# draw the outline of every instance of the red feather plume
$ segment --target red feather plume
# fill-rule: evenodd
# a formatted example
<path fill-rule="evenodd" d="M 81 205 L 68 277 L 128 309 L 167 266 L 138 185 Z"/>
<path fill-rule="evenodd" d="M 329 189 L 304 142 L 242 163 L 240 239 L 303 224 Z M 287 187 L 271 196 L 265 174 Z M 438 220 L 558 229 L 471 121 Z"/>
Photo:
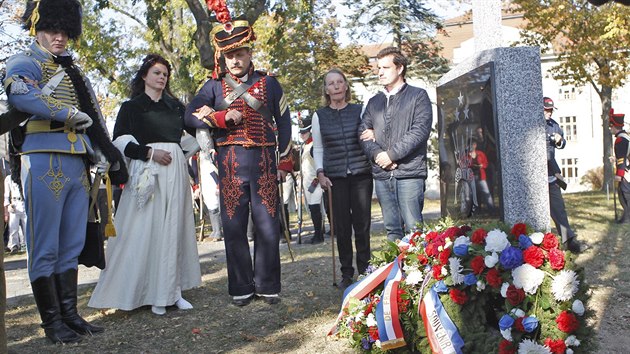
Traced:
<path fill-rule="evenodd" d="M 231 17 L 225 1 L 226 0 L 206 0 L 207 5 L 209 10 L 211 10 L 215 12 L 217 20 L 222 23 L 226 23 L 231 21 Z"/>

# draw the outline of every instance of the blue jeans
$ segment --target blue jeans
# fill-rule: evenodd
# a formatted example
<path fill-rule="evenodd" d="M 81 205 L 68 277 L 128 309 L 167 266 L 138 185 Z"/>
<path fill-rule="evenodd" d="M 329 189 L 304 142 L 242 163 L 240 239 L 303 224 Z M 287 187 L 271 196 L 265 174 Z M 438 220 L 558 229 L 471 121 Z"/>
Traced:
<path fill-rule="evenodd" d="M 376 192 L 382 212 L 384 225 L 387 232 L 388 238 L 391 241 L 402 238 L 405 232 L 410 232 L 416 228 L 416 223 L 423 223 L 422 213 L 424 202 L 425 179 L 419 178 L 398 179 L 394 178 L 384 180 L 375 180 L 375 186 Z"/>

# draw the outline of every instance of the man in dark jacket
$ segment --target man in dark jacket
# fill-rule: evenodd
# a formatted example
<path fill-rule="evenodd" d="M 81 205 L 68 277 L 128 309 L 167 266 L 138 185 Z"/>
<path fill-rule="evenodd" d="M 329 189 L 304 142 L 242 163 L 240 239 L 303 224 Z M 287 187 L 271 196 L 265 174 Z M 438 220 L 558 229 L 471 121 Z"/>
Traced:
<path fill-rule="evenodd" d="M 618 223 L 625 224 L 630 223 L 630 183 L 628 180 L 630 174 L 627 171 L 629 165 L 628 156 L 630 141 L 630 137 L 624 129 L 624 120 L 625 114 L 614 113 L 612 108 L 609 114 L 609 127 L 613 135 L 615 136 L 614 147 L 615 159 L 614 157 L 615 171 L 615 183 L 617 183 L 617 191 L 620 203 L 623 208 L 623 213 L 621 219 L 617 220 Z"/>
<path fill-rule="evenodd" d="M 408 60 L 397 47 L 387 47 L 377 54 L 378 64 L 379 82 L 385 89 L 369 100 L 358 132 L 362 141 L 364 151 L 372 163 L 372 168 L 377 196 L 382 210 L 384 223 L 388 234 L 388 240 L 401 239 L 405 231 L 410 232 L 423 221 L 422 214 L 427 166 L 426 159 L 427 145 L 432 123 L 431 103 L 425 90 L 405 84 L 405 76 Z"/>
<path fill-rule="evenodd" d="M 550 207 L 551 217 L 555 224 L 557 231 L 562 238 L 564 249 L 567 249 L 573 253 L 579 253 L 587 247 L 578 242 L 574 233 L 569 224 L 564 201 L 561 192 L 560 188 L 566 188 L 566 184 L 562 178 L 561 171 L 555 159 L 555 149 L 564 149 L 566 142 L 562 129 L 556 121 L 551 118 L 553 112 L 556 108 L 552 99 L 547 97 L 543 98 L 544 113 L 546 124 L 546 142 Z"/>

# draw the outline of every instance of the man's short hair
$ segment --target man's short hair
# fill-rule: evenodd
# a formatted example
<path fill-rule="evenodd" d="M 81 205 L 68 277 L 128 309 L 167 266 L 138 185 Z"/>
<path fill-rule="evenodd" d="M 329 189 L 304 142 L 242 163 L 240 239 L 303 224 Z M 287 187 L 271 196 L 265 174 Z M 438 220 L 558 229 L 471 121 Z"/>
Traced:
<path fill-rule="evenodd" d="M 398 67 L 403 67 L 403 71 L 402 71 L 401 75 L 404 79 L 406 72 L 408 63 L 408 59 L 403 55 L 399 48 L 391 46 L 392 47 L 387 47 L 379 51 L 377 55 L 377 59 L 381 59 L 387 56 L 393 56 L 393 63 Z"/>

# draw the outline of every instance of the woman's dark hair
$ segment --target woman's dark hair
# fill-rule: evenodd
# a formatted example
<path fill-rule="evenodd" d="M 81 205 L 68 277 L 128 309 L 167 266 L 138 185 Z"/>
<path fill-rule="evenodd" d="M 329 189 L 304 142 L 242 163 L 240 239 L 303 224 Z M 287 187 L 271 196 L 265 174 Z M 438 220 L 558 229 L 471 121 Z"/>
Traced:
<path fill-rule="evenodd" d="M 167 67 L 168 73 L 167 82 L 164 91 L 169 95 L 174 98 L 175 97 L 170 90 L 169 83 L 170 82 L 171 66 L 168 60 L 157 54 L 148 54 L 143 60 L 142 64 L 137 72 L 131 82 L 130 89 L 130 98 L 133 98 L 145 92 L 145 84 L 144 79 L 147 75 L 150 68 L 157 64 L 161 64 Z"/>

